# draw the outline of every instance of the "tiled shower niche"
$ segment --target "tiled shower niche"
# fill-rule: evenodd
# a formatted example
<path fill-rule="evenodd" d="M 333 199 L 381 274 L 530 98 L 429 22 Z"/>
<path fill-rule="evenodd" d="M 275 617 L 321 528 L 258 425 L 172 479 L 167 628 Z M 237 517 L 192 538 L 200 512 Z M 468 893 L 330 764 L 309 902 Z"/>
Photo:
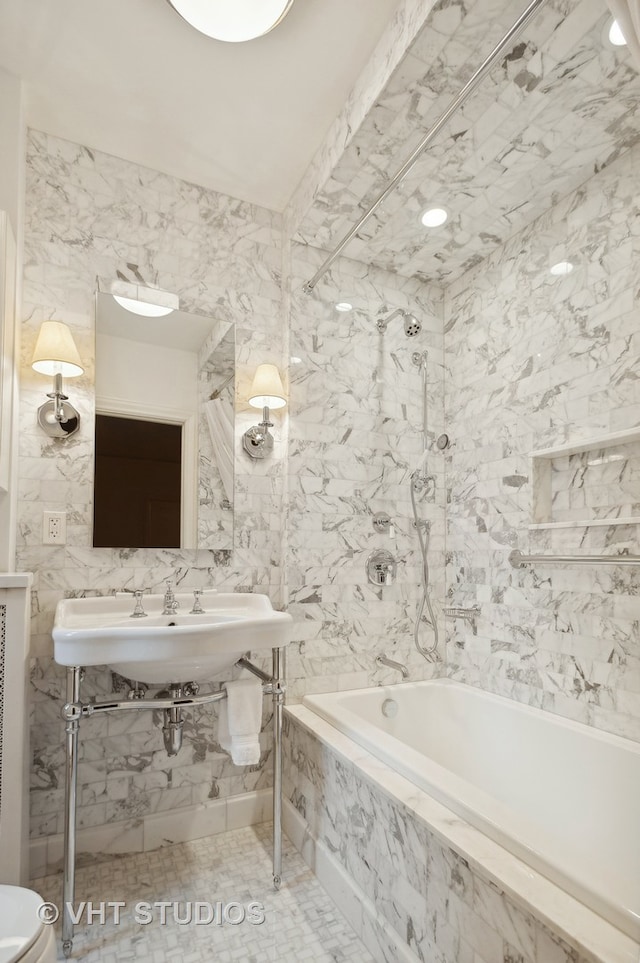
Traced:
<path fill-rule="evenodd" d="M 579 443 L 568 443 L 532 453 L 533 504 L 533 516 L 530 530 L 562 528 L 640 524 L 640 429 L 635 428 L 628 431 L 614 433 Z"/>

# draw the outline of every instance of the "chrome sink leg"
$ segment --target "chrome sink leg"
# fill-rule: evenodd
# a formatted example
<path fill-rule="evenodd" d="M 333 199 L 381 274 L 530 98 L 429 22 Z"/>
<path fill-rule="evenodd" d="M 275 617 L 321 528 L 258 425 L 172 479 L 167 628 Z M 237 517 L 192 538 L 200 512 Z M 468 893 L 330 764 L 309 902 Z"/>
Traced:
<path fill-rule="evenodd" d="M 67 671 L 66 688 L 66 703 L 61 712 L 65 720 L 66 744 L 65 783 L 64 852 L 62 945 L 64 956 L 70 957 L 73 946 L 73 924 L 69 910 L 74 907 L 75 887 L 77 778 L 79 728 L 81 713 L 80 699 L 81 671 L 80 667 L 69 667 Z"/>
<path fill-rule="evenodd" d="M 284 648 L 272 648 L 273 708 L 273 749 L 274 755 L 273 770 L 273 883 L 276 890 L 280 889 L 282 873 L 282 730 L 284 695 L 283 662 Z"/>

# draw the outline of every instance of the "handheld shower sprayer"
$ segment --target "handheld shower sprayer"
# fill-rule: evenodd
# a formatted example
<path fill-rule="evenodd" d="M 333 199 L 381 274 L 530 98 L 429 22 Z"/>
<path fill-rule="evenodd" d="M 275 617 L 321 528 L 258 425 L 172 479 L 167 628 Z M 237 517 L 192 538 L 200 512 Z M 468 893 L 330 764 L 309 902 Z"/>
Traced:
<path fill-rule="evenodd" d="M 420 518 L 416 496 L 429 490 L 430 478 L 427 467 L 429 450 L 428 427 L 427 371 L 428 359 L 428 351 L 412 353 L 411 362 L 420 370 L 422 385 L 422 425 L 423 453 L 420 463 L 410 476 L 410 494 L 413 517 L 418 539 L 421 561 L 421 596 L 414 624 L 414 643 L 417 650 L 425 659 L 430 660 L 437 658 L 439 639 L 439 632 L 430 594 L 430 573 L 428 559 L 428 552 L 431 526 L 429 522 Z M 423 623 L 430 627 L 433 634 L 432 644 L 428 646 L 423 645 L 420 639 L 421 630 Z"/>
<path fill-rule="evenodd" d="M 377 320 L 376 325 L 380 333 L 385 333 L 388 325 L 394 319 L 399 316 L 403 317 L 405 335 L 408 337 L 413 337 L 421 331 L 422 324 L 414 315 L 403 309 L 396 309 L 390 316 L 385 319 L 381 318 Z"/>

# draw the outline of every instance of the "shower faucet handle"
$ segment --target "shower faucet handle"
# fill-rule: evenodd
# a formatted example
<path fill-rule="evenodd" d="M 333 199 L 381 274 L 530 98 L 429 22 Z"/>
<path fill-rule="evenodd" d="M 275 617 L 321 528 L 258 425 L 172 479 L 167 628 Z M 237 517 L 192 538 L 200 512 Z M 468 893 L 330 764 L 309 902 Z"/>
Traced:
<path fill-rule="evenodd" d="M 368 579 L 370 583 L 381 586 L 386 585 L 391 585 L 395 579 L 397 568 L 397 563 L 393 555 L 389 552 L 385 550 L 376 550 L 368 556 L 366 564 L 366 570 Z"/>

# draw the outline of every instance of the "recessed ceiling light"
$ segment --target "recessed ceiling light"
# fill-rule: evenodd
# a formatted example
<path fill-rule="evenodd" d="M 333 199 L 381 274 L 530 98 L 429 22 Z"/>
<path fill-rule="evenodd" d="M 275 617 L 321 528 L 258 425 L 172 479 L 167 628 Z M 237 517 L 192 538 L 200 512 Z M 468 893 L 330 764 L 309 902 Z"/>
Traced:
<path fill-rule="evenodd" d="M 628 44 L 623 34 L 618 21 L 614 19 L 611 23 L 608 32 L 608 38 L 610 43 L 615 46 L 622 46 Z"/>
<path fill-rule="evenodd" d="M 569 274 L 574 270 L 574 266 L 571 262 L 565 261 L 561 261 L 550 267 L 550 273 L 555 276 L 564 276 Z"/>
<path fill-rule="evenodd" d="M 353 309 L 353 305 L 346 301 L 336 302 L 335 307 L 337 311 L 345 313 L 350 311 Z"/>
<path fill-rule="evenodd" d="M 293 0 L 168 0 L 179 15 L 198 31 L 214 39 L 229 42 L 244 42 L 264 35 L 276 26 L 286 15 L 293 4 Z"/>
<path fill-rule="evenodd" d="M 426 210 L 421 217 L 421 222 L 424 226 L 433 228 L 438 227 L 445 223 L 448 218 L 448 214 L 445 209 L 436 207 Z"/>

